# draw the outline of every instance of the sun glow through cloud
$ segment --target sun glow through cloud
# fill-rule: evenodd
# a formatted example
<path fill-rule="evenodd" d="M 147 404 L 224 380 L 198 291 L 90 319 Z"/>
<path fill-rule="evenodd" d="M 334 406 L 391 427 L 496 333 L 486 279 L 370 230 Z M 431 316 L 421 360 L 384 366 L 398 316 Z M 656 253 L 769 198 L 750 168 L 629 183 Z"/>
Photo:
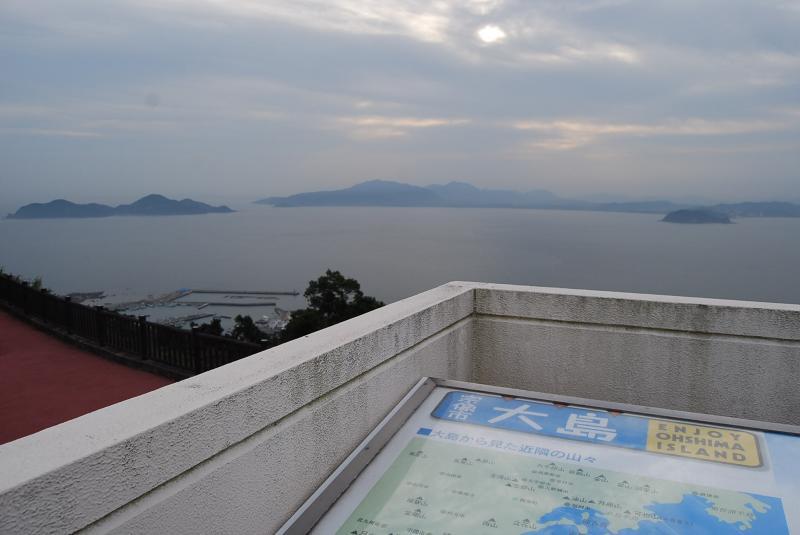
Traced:
<path fill-rule="evenodd" d="M 506 37 L 506 33 L 499 27 L 495 25 L 487 25 L 478 30 L 477 34 L 481 41 L 485 43 L 490 44 L 498 42 L 504 40 Z"/>

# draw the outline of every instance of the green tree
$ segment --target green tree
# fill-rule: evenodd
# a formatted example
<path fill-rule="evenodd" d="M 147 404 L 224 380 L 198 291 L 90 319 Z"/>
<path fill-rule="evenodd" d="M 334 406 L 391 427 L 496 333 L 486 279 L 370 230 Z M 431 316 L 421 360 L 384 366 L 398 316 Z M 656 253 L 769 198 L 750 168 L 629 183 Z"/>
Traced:
<path fill-rule="evenodd" d="M 222 326 L 220 318 L 214 318 L 208 323 L 204 323 L 196 327 L 196 331 L 201 333 L 214 335 L 217 336 L 222 336 L 224 330 Z"/>
<path fill-rule="evenodd" d="M 299 338 L 324 327 L 325 325 L 322 316 L 318 311 L 309 308 L 296 310 L 292 312 L 290 320 L 284 328 L 273 336 L 270 341 L 270 345 L 275 345 Z"/>
<path fill-rule="evenodd" d="M 43 286 L 43 281 L 41 276 L 36 276 L 31 283 L 31 288 L 34 290 L 39 291 L 46 294 L 50 294 L 51 290 Z"/>
<path fill-rule="evenodd" d="M 268 337 L 263 332 L 259 330 L 250 316 L 237 315 L 234 319 L 234 326 L 231 332 L 231 336 L 237 340 L 255 343 L 260 343 Z"/>
<path fill-rule="evenodd" d="M 280 343 L 304 336 L 318 330 L 352 318 L 380 307 L 385 304 L 371 296 L 364 295 L 357 280 L 345 277 L 341 272 L 328 269 L 324 275 L 315 280 L 310 281 L 304 294 L 309 304 L 308 308 L 294 311 L 289 322 L 283 331 L 271 339 L 270 343 Z"/>

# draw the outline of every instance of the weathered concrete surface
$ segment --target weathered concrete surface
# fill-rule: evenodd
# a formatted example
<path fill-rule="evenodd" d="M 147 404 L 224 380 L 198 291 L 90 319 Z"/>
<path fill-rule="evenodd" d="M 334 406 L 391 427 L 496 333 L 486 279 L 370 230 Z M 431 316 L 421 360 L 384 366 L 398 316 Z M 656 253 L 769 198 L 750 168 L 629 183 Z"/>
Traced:
<path fill-rule="evenodd" d="M 274 425 L 252 436 L 229 452 L 190 471 L 150 495 L 91 527 L 89 533 L 219 533 L 256 534 L 273 533 L 345 458 L 422 376 L 448 376 L 467 379 L 471 370 L 468 351 L 472 340 L 471 321 L 465 320 L 432 339 L 387 361 L 350 383 L 322 397 Z"/>
<path fill-rule="evenodd" d="M 300 339 L 125 402 L 95 412 L 0 447 L 0 533 L 64 533 L 80 529 L 178 476 L 407 350 L 436 335 L 471 315 L 473 308 L 472 290 L 462 285 L 445 285 Z M 447 356 L 431 354 L 429 358 L 442 360 Z"/>
<path fill-rule="evenodd" d="M 476 320 L 475 332 L 474 378 L 477 382 L 581 397 L 774 422 L 800 424 L 800 396 L 796 390 L 800 371 L 800 306 L 664 296 L 481 284 L 475 291 Z"/>
<path fill-rule="evenodd" d="M 568 395 L 797 424 L 799 404 L 794 386 L 800 373 L 800 306 L 780 305 L 468 283 L 451 283 L 293 342 L 66 423 L 0 447 L 0 533 L 59 533 L 79 530 L 126 533 L 269 532 L 286 519 L 412 385 L 424 374 Z"/>
<path fill-rule="evenodd" d="M 725 334 L 785 340 L 800 340 L 800 306 L 794 305 L 640 294 L 486 284 L 476 287 L 475 298 L 476 314 L 580 323 L 640 327 L 661 330 L 672 330 L 699 333 Z"/>
<path fill-rule="evenodd" d="M 797 392 L 797 379 L 800 375 L 800 343 L 714 335 L 702 335 L 602 326 L 576 326 L 567 324 L 490 317 L 475 319 L 475 382 L 572 396 L 694 412 L 792 424 L 800 424 L 800 397 Z"/>

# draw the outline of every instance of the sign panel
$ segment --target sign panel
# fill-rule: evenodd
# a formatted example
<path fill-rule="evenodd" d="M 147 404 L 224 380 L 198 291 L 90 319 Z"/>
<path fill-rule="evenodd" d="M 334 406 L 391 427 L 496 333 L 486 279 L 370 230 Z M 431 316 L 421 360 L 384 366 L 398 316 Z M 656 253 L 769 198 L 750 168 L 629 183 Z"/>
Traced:
<path fill-rule="evenodd" d="M 313 533 L 347 535 L 476 535 L 653 534 L 786 534 L 800 531 L 800 519 L 794 505 L 800 502 L 799 436 L 606 411 L 588 406 L 570 406 L 538 400 L 437 387 L 315 527 Z"/>
<path fill-rule="evenodd" d="M 505 399 L 469 392 L 449 392 L 432 414 L 436 418 L 521 432 L 610 445 L 718 462 L 758 468 L 762 463 L 757 441 L 753 433 L 649 418 L 514 399 Z"/>

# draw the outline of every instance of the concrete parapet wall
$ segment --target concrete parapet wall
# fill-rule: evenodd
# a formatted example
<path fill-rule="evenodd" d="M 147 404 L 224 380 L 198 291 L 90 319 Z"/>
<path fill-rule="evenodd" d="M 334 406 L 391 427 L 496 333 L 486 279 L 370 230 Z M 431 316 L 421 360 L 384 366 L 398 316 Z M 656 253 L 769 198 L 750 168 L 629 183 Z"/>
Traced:
<path fill-rule="evenodd" d="M 197 496 L 191 489 L 209 485 L 203 511 L 187 499 L 181 520 L 198 515 L 208 521 L 199 532 L 231 533 L 224 522 L 236 515 L 252 516 L 272 525 L 289 516 L 338 461 L 344 458 L 422 375 L 446 374 L 467 378 L 470 373 L 472 290 L 463 286 L 445 285 L 303 338 L 172 385 L 89 414 L 0 447 L 0 534 L 63 533 L 84 529 L 102 532 L 113 526 L 125 533 L 127 520 L 158 522 L 159 503 L 175 489 L 178 496 Z M 244 461 L 244 473 L 266 475 L 291 474 L 295 485 L 284 489 L 265 480 L 260 495 L 276 494 L 276 499 L 256 504 L 243 499 L 256 488 L 221 476 L 228 469 L 239 468 Z M 304 428 L 309 418 L 318 418 L 312 406 L 324 407 L 346 433 L 345 439 L 329 425 Z M 167 533 L 198 533 L 161 517 L 162 527 L 153 531 Z M 344 391 L 370 401 L 367 407 L 344 402 Z M 258 449 L 277 432 L 283 441 L 281 448 Z M 263 452 L 246 463 L 248 450 Z M 258 528 L 241 532 L 266 533 L 263 521 Z M 293 430 L 285 428 L 287 421 L 303 425 Z M 303 449 L 303 445 L 326 446 L 321 450 Z M 225 481 L 227 486 L 213 486 L 214 480 Z M 244 510 L 236 500 L 254 506 Z M 270 458 L 268 469 L 259 464 Z M 232 491 L 238 499 L 227 501 Z"/>
<path fill-rule="evenodd" d="M 725 334 L 736 336 L 800 341 L 800 306 L 794 305 L 640 294 L 503 285 L 481 284 L 475 290 L 475 312 L 479 315 L 489 315 L 579 323 L 596 324 L 709 334 Z"/>
<path fill-rule="evenodd" d="M 363 375 L 307 405 L 201 465 L 91 527 L 88 533 L 273 533 L 327 477 L 413 386 L 423 376 L 450 376 L 466 378 L 469 374 L 469 359 L 464 350 L 469 348 L 472 339 L 471 322 L 464 321 L 416 347 L 400 354 Z"/>
<path fill-rule="evenodd" d="M 451 283 L 284 345 L 82 417 L 0 447 L 0 533 L 60 533 L 81 530 L 92 533 L 269 533 L 287 519 L 421 376 L 435 376 L 605 400 L 796 424 L 800 406 L 794 386 L 800 373 L 800 307 L 795 306 L 469 283 Z"/>
<path fill-rule="evenodd" d="M 800 306 L 688 298 L 494 285 L 482 285 L 475 290 L 475 345 L 473 379 L 477 382 L 582 397 L 695 412 L 793 424 L 800 424 L 800 396 L 796 388 L 800 372 Z"/>

